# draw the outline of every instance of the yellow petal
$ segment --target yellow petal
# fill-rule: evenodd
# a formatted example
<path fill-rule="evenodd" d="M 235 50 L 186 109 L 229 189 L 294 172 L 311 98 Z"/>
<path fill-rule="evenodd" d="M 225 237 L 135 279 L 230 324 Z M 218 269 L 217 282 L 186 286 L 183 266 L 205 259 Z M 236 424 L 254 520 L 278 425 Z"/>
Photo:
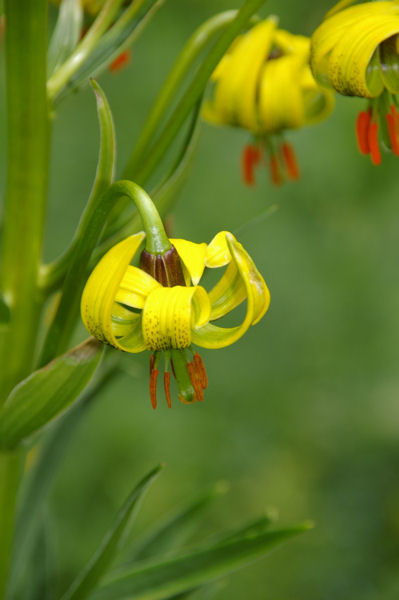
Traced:
<path fill-rule="evenodd" d="M 116 296 L 116 301 L 127 306 L 140 309 L 144 307 L 145 301 L 150 292 L 157 287 L 161 287 L 161 284 L 148 274 L 139 268 L 129 265 L 126 270 L 117 293 Z"/>
<path fill-rule="evenodd" d="M 382 42 L 399 33 L 399 3 L 383 1 L 357 5 L 338 12 L 325 20 L 312 36 L 311 67 L 317 80 L 331 85 L 340 93 L 346 95 L 356 95 L 369 98 L 376 97 L 381 94 L 384 88 L 384 82 L 382 70 L 377 52 L 378 47 Z"/>
<path fill-rule="evenodd" d="M 256 101 L 259 73 L 272 45 L 274 31 L 277 25 L 276 18 L 270 17 L 252 28 L 249 32 L 241 37 L 229 54 L 229 60 L 225 62 L 216 84 L 212 103 L 215 114 L 220 115 L 220 121 L 229 124 L 236 124 L 256 132 L 258 127 Z"/>
<path fill-rule="evenodd" d="M 214 237 L 208 245 L 206 255 L 205 261 L 205 265 L 209 268 L 216 268 L 221 267 L 228 264 L 231 260 L 231 256 L 229 248 L 226 239 L 226 235 L 233 235 L 226 231 L 222 231 L 217 234 Z"/>
<path fill-rule="evenodd" d="M 185 287 L 181 286 L 167 287 L 161 287 L 153 290 L 148 297 L 142 315 L 142 328 L 144 340 L 148 349 L 155 350 L 167 350 L 171 348 L 180 349 L 189 347 L 191 343 L 191 327 L 199 327 L 209 320 L 210 312 L 210 303 L 206 291 L 200 286 Z"/>
<path fill-rule="evenodd" d="M 227 328 L 217 327 L 210 323 L 203 326 L 192 331 L 192 341 L 199 346 L 210 348 L 220 348 L 231 344 L 238 340 L 248 329 L 252 325 L 258 322 L 268 309 L 270 302 L 270 295 L 267 287 L 262 277 L 256 268 L 253 262 L 240 243 L 230 234 L 226 232 L 226 239 L 232 257 L 246 289 L 247 305 L 246 315 L 241 325 L 235 327 Z"/>
<path fill-rule="evenodd" d="M 211 311 L 210 320 L 213 321 L 222 317 L 228 313 L 244 301 L 246 297 L 246 289 L 244 283 L 234 260 L 228 266 L 223 276 L 209 293 L 209 297 L 211 304 Z"/>
<path fill-rule="evenodd" d="M 193 242 L 182 239 L 171 239 L 170 241 L 175 247 L 183 263 L 190 275 L 192 281 L 194 285 L 197 285 L 202 276 L 205 266 L 205 258 L 207 249 L 207 245 L 203 243 L 198 244 Z"/>
<path fill-rule="evenodd" d="M 106 342 L 120 349 L 125 349 L 114 333 L 112 319 L 113 310 L 118 289 L 128 265 L 145 237 L 145 233 L 141 232 L 124 240 L 109 250 L 99 262 L 91 274 L 83 291 L 81 303 L 81 313 L 83 321 L 88 331 L 95 337 L 101 341 Z"/>

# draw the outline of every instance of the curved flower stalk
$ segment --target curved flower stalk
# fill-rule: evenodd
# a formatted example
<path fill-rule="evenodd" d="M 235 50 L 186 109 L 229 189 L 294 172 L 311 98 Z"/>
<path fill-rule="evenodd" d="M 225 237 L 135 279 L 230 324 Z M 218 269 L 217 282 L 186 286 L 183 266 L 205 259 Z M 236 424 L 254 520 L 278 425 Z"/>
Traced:
<path fill-rule="evenodd" d="M 181 239 L 168 240 L 159 220 L 156 224 L 158 237 L 163 240 L 165 249 L 154 251 L 151 239 L 155 225 L 144 221 L 147 232 L 146 249 L 141 252 L 140 268 L 129 264 L 146 236 L 144 231 L 130 236 L 110 249 L 96 266 L 88 280 L 82 296 L 81 311 L 83 322 L 90 333 L 98 339 L 126 352 L 137 353 L 147 350 L 151 351 L 150 370 L 150 395 L 153 408 L 157 406 L 156 391 L 160 360 L 164 357 L 164 388 L 168 406 L 171 407 L 170 382 L 170 369 L 177 380 L 180 400 L 185 404 L 203 400 L 203 391 L 207 385 L 206 371 L 198 353 L 192 348 L 192 344 L 207 348 L 221 348 L 232 344 L 244 335 L 250 326 L 256 324 L 268 309 L 270 298 L 268 288 L 249 255 L 231 233 L 223 231 L 217 234 L 209 244 L 199 244 Z M 221 327 L 213 323 L 240 305 L 245 299 L 247 304 L 245 317 L 240 325 L 233 327 Z M 228 266 L 219 282 L 208 292 L 199 283 L 205 268 L 217 268 Z"/>
<path fill-rule="evenodd" d="M 284 131 L 315 123 L 327 117 L 333 109 L 334 103 L 333 94 L 316 83 L 308 65 L 310 42 L 308 38 L 277 29 L 276 17 L 269 17 L 238 38 L 233 44 L 214 72 L 212 78 L 214 84 L 213 97 L 204 104 L 203 117 L 211 123 L 236 126 L 249 130 L 253 137 L 252 143 L 244 148 L 242 159 L 243 180 L 249 185 L 254 184 L 254 168 L 261 162 L 263 152 L 267 153 L 272 183 L 279 184 L 284 178 L 299 179 L 299 171 L 294 151 L 290 144 L 284 140 Z"/>
<path fill-rule="evenodd" d="M 341 10 L 333 11 L 313 34 L 311 41 L 311 67 L 317 80 L 334 88 L 343 95 L 363 97 L 369 99 L 367 108 L 359 113 L 356 124 L 356 133 L 359 150 L 363 154 L 370 154 L 372 163 L 376 165 L 381 163 L 380 137 L 385 149 L 392 151 L 395 155 L 399 155 L 399 115 L 397 110 L 399 87 L 399 55 L 398 50 L 399 36 L 399 4 L 396 0 L 364 3 Z"/>

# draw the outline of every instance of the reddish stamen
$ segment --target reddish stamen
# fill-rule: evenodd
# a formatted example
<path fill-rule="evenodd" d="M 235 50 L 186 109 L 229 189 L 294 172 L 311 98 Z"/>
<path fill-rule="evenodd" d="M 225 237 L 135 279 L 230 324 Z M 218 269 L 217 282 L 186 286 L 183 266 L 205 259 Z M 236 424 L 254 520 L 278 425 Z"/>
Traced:
<path fill-rule="evenodd" d="M 165 372 L 164 375 L 164 386 L 165 394 L 167 402 L 168 407 L 171 408 L 171 404 L 170 387 L 170 374 L 169 372 Z"/>
<path fill-rule="evenodd" d="M 193 358 L 199 375 L 201 385 L 203 389 L 206 389 L 208 385 L 208 380 L 206 370 L 203 362 L 201 356 L 197 353 L 195 353 Z"/>
<path fill-rule="evenodd" d="M 155 354 L 152 354 L 150 358 L 150 375 L 154 369 L 155 361 Z"/>
<path fill-rule="evenodd" d="M 203 391 L 196 367 L 194 362 L 191 362 L 187 363 L 187 370 L 189 374 L 190 378 L 192 384 L 198 401 L 202 401 L 203 399 Z"/>
<path fill-rule="evenodd" d="M 284 142 L 281 147 L 282 153 L 289 178 L 293 180 L 298 180 L 300 176 L 299 169 L 295 153 L 293 148 L 288 142 Z"/>
<path fill-rule="evenodd" d="M 280 185 L 282 182 L 282 177 L 280 171 L 280 169 L 277 157 L 275 154 L 271 154 L 269 166 L 270 166 L 270 172 L 271 180 L 274 185 Z"/>
<path fill-rule="evenodd" d="M 366 155 L 370 153 L 369 135 L 369 131 L 371 120 L 371 108 L 367 111 L 361 111 L 357 117 L 356 126 L 356 134 L 358 146 L 360 152 Z"/>
<path fill-rule="evenodd" d="M 242 176 L 243 180 L 248 186 L 252 186 L 255 182 L 254 171 L 255 166 L 260 162 L 261 157 L 261 153 L 259 148 L 253 145 L 249 144 L 244 147 L 242 155 Z"/>
<path fill-rule="evenodd" d="M 377 166 L 381 163 L 381 155 L 379 146 L 378 135 L 378 122 L 372 122 L 369 127 L 368 134 L 368 141 L 370 150 L 371 158 L 372 163 Z"/>
<path fill-rule="evenodd" d="M 150 397 L 152 406 L 154 410 L 156 409 L 157 405 L 157 400 L 156 396 L 157 392 L 157 381 L 158 373 L 159 373 L 158 369 L 153 369 L 150 374 L 150 385 L 149 383 L 150 391 Z"/>
<path fill-rule="evenodd" d="M 399 126 L 398 120 L 399 116 L 396 111 L 395 106 L 391 105 L 391 113 L 386 115 L 386 118 L 388 127 L 388 131 L 390 139 L 392 152 L 397 156 L 399 155 L 398 124 Z"/>
<path fill-rule="evenodd" d="M 114 59 L 110 64 L 108 68 L 111 73 L 115 73 L 120 71 L 121 70 L 130 62 L 131 54 L 129 50 L 125 50 Z"/>

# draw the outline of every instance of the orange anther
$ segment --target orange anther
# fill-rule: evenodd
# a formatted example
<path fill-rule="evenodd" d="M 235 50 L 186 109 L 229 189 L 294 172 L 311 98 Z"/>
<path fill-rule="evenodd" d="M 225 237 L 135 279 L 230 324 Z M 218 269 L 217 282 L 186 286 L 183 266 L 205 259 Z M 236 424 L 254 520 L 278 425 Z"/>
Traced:
<path fill-rule="evenodd" d="M 165 372 L 164 375 L 164 386 L 165 394 L 167 402 L 168 407 L 171 408 L 171 404 L 170 387 L 170 374 L 169 372 Z"/>
<path fill-rule="evenodd" d="M 152 406 L 154 410 L 156 409 L 157 405 L 157 397 L 156 399 L 157 391 L 157 379 L 159 371 L 155 369 L 151 371 L 150 376 L 150 385 L 149 383 L 150 391 L 150 397 Z"/>
<path fill-rule="evenodd" d="M 108 68 L 111 73 L 113 73 L 117 72 L 121 70 L 130 62 L 131 54 L 129 50 L 124 50 L 126 51 L 121 52 L 110 64 Z"/>
<path fill-rule="evenodd" d="M 199 376 L 202 388 L 206 389 L 208 384 L 208 380 L 206 370 L 203 362 L 201 356 L 197 353 L 195 353 L 193 359 L 194 357 L 194 362 L 196 366 Z"/>
<path fill-rule="evenodd" d="M 300 176 L 298 165 L 295 153 L 293 148 L 288 142 L 284 142 L 281 147 L 282 153 L 289 178 L 293 180 L 298 180 Z"/>
<path fill-rule="evenodd" d="M 260 161 L 261 157 L 261 153 L 259 148 L 253 145 L 249 144 L 244 147 L 242 155 L 242 176 L 243 180 L 248 186 L 252 186 L 255 182 L 254 172 L 254 168 Z"/>
<path fill-rule="evenodd" d="M 358 146 L 360 152 L 366 155 L 370 153 L 369 138 L 369 129 L 371 121 L 371 110 L 366 111 L 361 111 L 357 117 L 356 126 L 356 134 Z"/>
<path fill-rule="evenodd" d="M 201 384 L 196 367 L 195 366 L 194 362 L 190 362 L 188 363 L 187 364 L 187 370 L 189 374 L 191 382 L 193 386 L 195 392 L 196 398 L 199 402 L 203 400 L 203 390 Z"/>
<path fill-rule="evenodd" d="M 399 116 L 396 111 L 394 106 L 391 106 L 391 113 L 387 114 L 386 117 L 388 127 L 388 131 L 391 144 L 391 148 L 393 153 L 398 156 L 399 154 L 398 126 L 399 126 L 398 120 Z"/>
<path fill-rule="evenodd" d="M 370 150 L 371 158 L 372 163 L 377 166 L 381 163 L 381 154 L 379 146 L 378 135 L 378 122 L 372 122 L 369 127 L 368 134 L 368 141 Z"/>
<path fill-rule="evenodd" d="M 280 169 L 277 157 L 274 153 L 270 157 L 270 172 L 271 180 L 274 185 L 280 185 L 282 182 L 282 177 L 280 171 Z"/>

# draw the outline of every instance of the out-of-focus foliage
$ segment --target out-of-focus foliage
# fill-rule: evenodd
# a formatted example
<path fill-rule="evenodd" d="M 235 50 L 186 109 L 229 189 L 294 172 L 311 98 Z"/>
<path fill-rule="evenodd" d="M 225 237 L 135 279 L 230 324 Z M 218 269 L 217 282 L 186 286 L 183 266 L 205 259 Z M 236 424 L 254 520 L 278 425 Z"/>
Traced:
<path fill-rule="evenodd" d="M 267 318 L 240 343 L 215 355 L 204 352 L 210 383 L 204 403 L 188 407 L 176 404 L 171 413 L 165 405 L 152 412 L 147 396 L 147 359 L 125 357 L 126 375 L 107 388 L 91 408 L 72 441 L 52 491 L 50 506 L 56 537 L 52 541 L 55 560 L 63 567 L 58 584 L 62 591 L 92 555 L 112 514 L 132 484 L 126 473 L 139 475 L 162 459 L 168 464 L 137 524 L 136 533 L 174 506 L 221 477 L 231 481 L 229 500 L 214 504 L 202 533 L 243 521 L 242 516 L 260 512 L 266 503 L 278 506 L 287 523 L 308 516 L 316 521 L 315 531 L 295 540 L 264 561 L 232 576 L 216 597 L 221 600 L 294 598 L 298 600 L 328 600 L 343 597 L 353 600 L 393 600 L 398 597 L 397 550 L 399 531 L 398 431 L 399 427 L 397 341 L 399 337 L 398 224 L 397 167 L 390 154 L 376 171 L 357 152 L 353 128 L 354 117 L 362 105 L 360 100 L 338 98 L 336 111 L 326 123 L 293 134 L 302 167 L 302 181 L 278 190 L 271 188 L 264 174 L 253 190 L 242 186 L 237 158 L 246 134 L 204 126 L 193 173 L 180 197 L 171 225 L 173 234 L 201 241 L 224 227 L 238 235 L 270 285 L 272 304 Z M 176 0 L 158 13 L 136 45 L 130 66 L 118 75 L 106 74 L 100 79 L 114 112 L 121 170 L 151 101 L 179 49 L 196 26 L 216 10 L 215 2 L 200 0 Z M 89 90 L 65 100 L 54 123 L 54 153 L 46 253 L 49 260 L 67 246 L 95 173 L 98 137 L 94 100 Z M 296 33 L 311 34 L 331 4 L 271 0 L 262 14 L 279 13 L 281 26 Z M 275 202 L 280 209 L 266 219 L 261 216 Z M 219 0 L 217 10 L 232 8 L 228 0 Z"/>

